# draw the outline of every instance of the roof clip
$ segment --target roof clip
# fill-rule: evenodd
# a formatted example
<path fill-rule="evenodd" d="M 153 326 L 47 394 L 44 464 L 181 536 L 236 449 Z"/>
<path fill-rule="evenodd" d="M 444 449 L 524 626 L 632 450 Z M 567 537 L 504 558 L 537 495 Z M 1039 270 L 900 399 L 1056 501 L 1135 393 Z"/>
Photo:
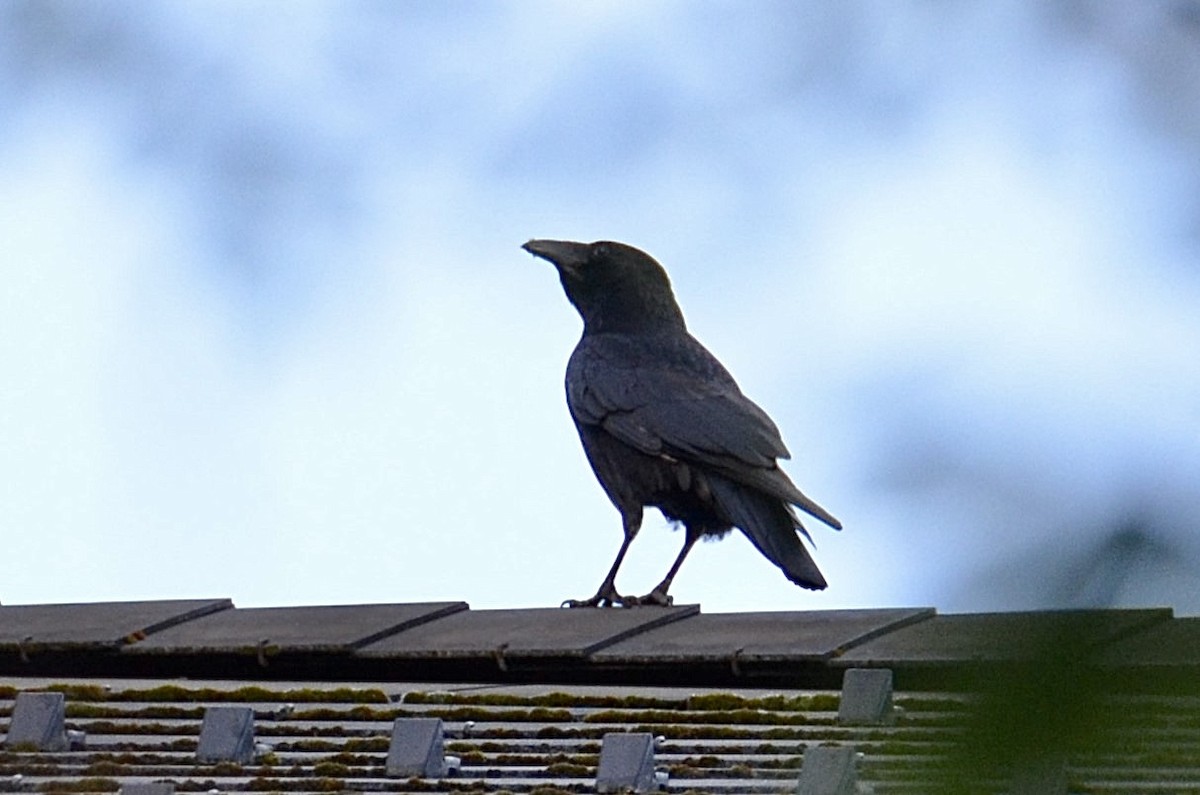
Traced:
<path fill-rule="evenodd" d="M 596 774 L 596 791 L 601 793 L 620 792 L 648 793 L 657 790 L 667 783 L 655 770 L 655 737 L 649 733 L 623 733 L 611 732 L 603 735 L 601 751 Z"/>
<path fill-rule="evenodd" d="M 804 749 L 802 766 L 796 790 L 799 795 L 853 795 L 858 792 L 857 768 L 858 754 L 853 746 L 818 745 Z"/>
<path fill-rule="evenodd" d="M 69 749 L 69 741 L 65 727 L 65 695 L 61 692 L 39 692 L 23 691 L 16 694 L 10 722 L 4 744 L 6 748 L 19 750 L 24 746 L 43 752 L 61 752 Z"/>
<path fill-rule="evenodd" d="M 740 678 L 743 674 L 739 664 L 739 656 L 744 652 L 744 647 L 740 647 L 732 653 L 730 660 L 730 667 L 732 675 L 736 678 Z"/>
<path fill-rule="evenodd" d="M 263 668 L 268 667 L 269 663 L 266 654 L 267 648 L 270 643 L 270 638 L 263 638 L 258 643 L 256 649 L 256 656 L 258 665 Z"/>
<path fill-rule="evenodd" d="M 28 646 L 33 642 L 33 635 L 28 635 L 17 641 L 17 648 L 20 659 L 22 663 L 29 663 L 30 659 L 28 650 Z"/>
<path fill-rule="evenodd" d="M 842 725 L 884 725 L 893 723 L 895 719 L 893 705 L 893 672 L 889 669 L 853 668 L 846 670 L 843 677 L 843 685 L 839 704 L 838 723 Z"/>
<path fill-rule="evenodd" d="M 248 765 L 255 757 L 255 741 L 254 710 L 248 707 L 222 706 L 210 706 L 205 709 L 195 758 L 202 762 L 214 762 L 229 761 Z"/>
<path fill-rule="evenodd" d="M 394 720 L 386 764 L 386 774 L 390 777 L 442 778 L 457 775 L 461 766 L 461 758 L 444 755 L 444 728 L 441 718 L 398 718 Z"/>

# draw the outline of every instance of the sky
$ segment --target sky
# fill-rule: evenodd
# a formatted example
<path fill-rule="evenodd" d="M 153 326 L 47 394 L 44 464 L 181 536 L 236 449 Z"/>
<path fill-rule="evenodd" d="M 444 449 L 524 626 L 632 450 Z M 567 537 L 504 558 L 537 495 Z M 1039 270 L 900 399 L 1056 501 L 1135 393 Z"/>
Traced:
<path fill-rule="evenodd" d="M 528 238 L 617 239 L 647 250 L 667 267 L 690 327 L 777 422 L 794 457 L 784 466 L 801 488 L 844 521 L 842 533 L 810 523 L 827 591 L 796 589 L 739 534 L 695 548 L 671 592 L 708 612 L 931 605 L 943 612 L 1095 606 L 1173 606 L 1179 615 L 1200 613 L 1200 355 L 1200 9 L 1190 2 L 690 2 L 654 0 L 363 3 L 198 1 L 155 3 L 38 0 L 0 5 L 0 301 L 0 603 L 222 597 L 244 606 L 465 600 L 474 608 L 549 606 L 593 594 L 620 543 L 620 519 L 592 477 L 565 406 L 561 377 L 581 327 L 550 266 L 519 249 Z M 663 576 L 683 539 L 651 512 L 616 583 L 623 592 L 645 593 Z"/>

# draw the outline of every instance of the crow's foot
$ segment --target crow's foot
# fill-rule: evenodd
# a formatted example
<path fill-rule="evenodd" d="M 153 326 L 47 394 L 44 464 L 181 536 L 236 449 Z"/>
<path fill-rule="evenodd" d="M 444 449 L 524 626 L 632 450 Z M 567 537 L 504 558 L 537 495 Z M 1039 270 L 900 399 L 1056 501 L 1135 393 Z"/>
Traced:
<path fill-rule="evenodd" d="M 584 600 L 565 600 L 561 606 L 569 608 L 596 607 L 627 607 L 639 604 L 640 600 L 635 597 L 626 597 L 619 594 L 612 583 L 606 582 L 592 598 Z"/>
<path fill-rule="evenodd" d="M 668 607 L 673 605 L 673 597 L 669 595 L 664 591 L 656 587 L 653 591 L 646 595 L 632 600 L 635 604 L 642 605 L 652 605 Z"/>

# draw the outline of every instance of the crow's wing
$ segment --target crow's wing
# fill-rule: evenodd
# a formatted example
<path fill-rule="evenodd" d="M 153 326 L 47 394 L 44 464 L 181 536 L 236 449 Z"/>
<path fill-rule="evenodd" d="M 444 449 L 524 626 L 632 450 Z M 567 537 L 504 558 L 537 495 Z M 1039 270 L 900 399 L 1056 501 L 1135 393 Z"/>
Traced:
<path fill-rule="evenodd" d="M 692 463 L 708 465 L 732 479 L 786 500 L 834 527 L 841 527 L 837 520 L 798 490 L 777 465 L 777 459 L 790 457 L 775 424 L 763 410 L 743 395 L 724 367 L 694 339 L 684 334 L 661 337 L 602 334 L 585 336 L 570 360 L 567 375 L 568 404 L 576 422 L 600 427 L 623 442 L 649 455 L 665 455 Z"/>

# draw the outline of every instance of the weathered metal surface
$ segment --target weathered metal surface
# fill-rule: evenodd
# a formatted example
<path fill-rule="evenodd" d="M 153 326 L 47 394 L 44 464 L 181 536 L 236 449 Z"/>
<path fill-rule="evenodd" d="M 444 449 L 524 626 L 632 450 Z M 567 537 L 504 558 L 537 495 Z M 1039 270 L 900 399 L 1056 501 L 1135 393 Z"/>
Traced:
<path fill-rule="evenodd" d="M 447 767 L 444 755 L 443 723 L 440 718 L 399 718 L 394 721 L 386 763 L 387 776 L 402 777 L 440 778 L 446 775 Z"/>
<path fill-rule="evenodd" d="M 227 599 L 176 600 L 74 604 L 0 606 L 0 650 L 31 656 L 40 651 L 65 649 L 78 650 L 82 647 L 102 651 L 151 635 L 182 622 L 232 608 L 232 602 Z"/>
<path fill-rule="evenodd" d="M 817 662 L 827 660 L 871 638 L 931 617 L 935 611 L 931 608 L 885 609 L 705 614 L 637 636 L 613 645 L 593 655 L 598 662 L 617 663 L 684 661 L 690 662 L 783 660 Z"/>
<path fill-rule="evenodd" d="M 1141 632 L 1122 637 L 1106 647 L 1098 656 L 1099 663 L 1110 667 L 1129 666 L 1148 669 L 1185 667 L 1194 668 L 1200 665 L 1200 617 L 1186 617 L 1157 623 Z"/>
<path fill-rule="evenodd" d="M 56 692 L 23 692 L 16 695 L 4 746 L 10 749 L 27 748 L 46 752 L 65 751 L 69 745 L 65 728 L 65 700 L 63 694 Z"/>
<path fill-rule="evenodd" d="M 604 734 L 596 775 L 596 791 L 602 793 L 631 791 L 637 793 L 645 793 L 656 789 L 655 776 L 654 736 L 646 732 L 612 733 Z"/>
<path fill-rule="evenodd" d="M 181 624 L 158 633 L 123 650 L 130 654 L 279 653 L 349 651 L 379 639 L 467 609 L 464 602 L 265 608 L 243 608 L 214 614 Z"/>
<path fill-rule="evenodd" d="M 660 631 L 664 627 L 698 613 L 698 605 L 672 607 L 641 607 L 626 609 L 554 609 L 476 610 L 459 613 L 366 646 L 357 653 L 365 657 L 420 658 L 459 657 L 494 658 L 502 667 L 506 659 L 524 657 L 583 657 L 624 639 L 643 633 Z"/>
<path fill-rule="evenodd" d="M 838 714 L 838 723 L 846 725 L 877 725 L 890 722 L 893 718 L 893 675 L 890 669 L 849 669 L 845 672 Z"/>
<path fill-rule="evenodd" d="M 199 762 L 229 762 L 247 764 L 253 760 L 255 751 L 254 711 L 248 707 L 238 706 L 211 706 L 205 710 L 200 732 L 196 756 Z"/>
<path fill-rule="evenodd" d="M 1146 630 L 1171 618 L 1171 610 L 1084 610 L 940 615 L 881 635 L 847 651 L 832 662 L 850 667 L 865 665 L 895 668 L 961 664 L 1023 662 L 1050 659 L 1065 654 L 1073 659 L 1101 654 L 1106 646 L 1123 637 Z"/>
<path fill-rule="evenodd" d="M 963 745 L 979 719 L 970 695 L 896 692 L 897 721 L 887 726 L 842 726 L 836 722 L 837 692 L 788 690 L 696 693 L 692 688 L 427 686 L 418 684 L 344 685 L 258 682 L 190 683 L 159 681 L 81 680 L 58 685 L 65 695 L 67 727 L 89 732 L 85 750 L 60 752 L 8 752 L 0 762 L 0 781 L 20 774 L 23 791 L 66 791 L 136 784 L 170 780 L 181 791 L 337 791 L 444 792 L 471 789 L 528 793 L 540 787 L 590 792 L 598 775 L 603 736 L 615 732 L 648 732 L 657 735 L 655 765 L 670 772 L 669 792 L 778 793 L 796 791 L 804 764 L 818 745 L 854 748 L 858 781 L 878 794 L 932 792 L 942 775 L 973 776 L 971 792 L 1007 794 L 1014 780 L 977 774 Z M 1170 782 L 1170 792 L 1200 792 L 1200 697 L 1114 696 L 1098 702 L 1094 717 L 1105 722 L 1105 732 L 1075 744 L 1063 767 L 1070 791 L 1127 795 L 1157 790 L 1157 782 Z M 437 779 L 412 782 L 386 775 L 391 731 L 396 718 L 429 718 L 443 721 L 446 753 L 462 757 L 460 774 L 439 784 Z M 249 761 L 202 761 L 197 754 L 205 711 L 213 706 L 252 710 L 257 739 L 272 748 Z M 14 692 L 44 682 L 0 678 L 0 716 L 12 708 Z"/>

